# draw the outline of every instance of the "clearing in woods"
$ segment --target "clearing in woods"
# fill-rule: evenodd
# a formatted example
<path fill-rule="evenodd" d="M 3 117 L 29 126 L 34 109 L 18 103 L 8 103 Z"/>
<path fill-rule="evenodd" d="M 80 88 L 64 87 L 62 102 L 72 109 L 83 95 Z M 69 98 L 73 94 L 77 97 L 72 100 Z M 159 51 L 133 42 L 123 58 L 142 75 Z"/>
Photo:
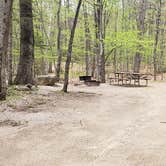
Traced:
<path fill-rule="evenodd" d="M 80 87 L 69 86 L 72 93 L 64 94 L 58 91 L 62 87 L 40 87 L 40 90 L 29 95 L 25 95 L 23 99 L 19 99 L 14 103 L 5 103 L 1 104 L 1 108 L 0 119 L 0 166 L 34 166 L 38 165 L 43 166 L 144 166 L 166 166 L 166 87 L 166 83 L 151 83 L 151 86 L 146 88 L 131 88 L 112 86 L 104 84 L 99 87 L 92 87 L 78 86 Z"/>

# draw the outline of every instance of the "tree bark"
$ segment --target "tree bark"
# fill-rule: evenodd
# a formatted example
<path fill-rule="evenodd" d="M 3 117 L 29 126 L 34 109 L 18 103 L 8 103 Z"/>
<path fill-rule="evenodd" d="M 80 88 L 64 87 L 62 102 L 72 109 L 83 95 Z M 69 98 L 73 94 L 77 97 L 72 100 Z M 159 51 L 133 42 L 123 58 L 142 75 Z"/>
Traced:
<path fill-rule="evenodd" d="M 98 50 L 99 52 L 97 53 L 98 55 L 99 60 L 98 61 L 99 65 L 98 63 L 99 80 L 103 83 L 105 83 L 105 61 L 104 48 L 103 33 L 103 1 L 101 0 L 97 0 L 97 16 L 96 14 L 97 18 L 97 38 L 99 42 L 98 47 L 99 47 Z"/>
<path fill-rule="evenodd" d="M 86 72 L 87 77 L 90 73 L 90 52 L 91 48 L 90 44 L 91 45 L 90 41 L 91 35 L 90 37 L 90 32 L 88 18 L 87 7 L 85 3 L 84 4 L 83 6 L 84 10 L 84 20 L 85 34 L 85 58 Z"/>
<path fill-rule="evenodd" d="M 139 39 L 142 39 L 144 35 L 145 31 L 145 23 L 146 7 L 146 0 L 140 0 L 139 3 L 138 11 L 137 22 L 137 30 L 139 31 L 138 34 Z M 134 72 L 138 73 L 140 71 L 141 61 L 141 57 L 142 57 L 141 53 L 140 53 L 142 49 L 141 45 L 138 45 L 136 53 L 134 59 Z"/>
<path fill-rule="evenodd" d="M 60 76 L 61 66 L 62 57 L 61 44 L 61 30 L 62 32 L 60 20 L 61 5 L 61 0 L 59 0 L 58 6 L 57 17 L 57 25 L 58 29 L 57 44 L 57 51 L 58 57 L 56 71 L 56 75 L 58 82 L 60 80 Z"/>
<path fill-rule="evenodd" d="M 159 5 L 157 11 L 158 9 L 156 17 L 156 26 L 155 41 L 154 45 L 153 58 L 154 72 L 154 80 L 157 80 L 157 50 L 159 39 L 160 28 L 161 16 L 161 8 L 162 4 L 161 0 L 159 0 Z"/>
<path fill-rule="evenodd" d="M 0 3 L 0 100 L 4 100 L 6 99 L 7 85 L 7 66 L 6 62 L 8 46 L 9 33 L 10 21 L 11 21 L 10 18 L 12 6 L 12 0 L 1 0 Z"/>
<path fill-rule="evenodd" d="M 7 61 L 7 65 L 8 71 L 7 69 L 8 79 L 8 84 L 11 85 L 13 84 L 13 63 L 12 48 L 12 26 L 13 28 L 12 23 L 12 9 L 11 7 L 10 15 L 9 20 L 10 18 L 9 23 L 9 30 L 8 45 L 8 52 Z"/>
<path fill-rule="evenodd" d="M 94 76 L 98 79 L 96 80 L 100 80 L 99 73 L 100 75 L 99 70 L 100 72 L 99 65 L 99 55 L 100 57 L 99 52 L 100 52 L 99 48 L 98 35 L 98 18 L 97 14 L 96 1 L 94 1 L 94 19 L 95 33 L 94 49 L 94 53 L 95 55 L 93 59 L 93 71 L 94 69 L 93 73 L 93 77 Z"/>
<path fill-rule="evenodd" d="M 117 72 L 117 48 L 114 49 L 113 62 L 113 69 L 114 73 Z M 117 37 L 118 25 L 118 20 L 119 14 L 118 10 L 116 10 L 115 15 L 116 19 L 115 20 L 115 24 L 114 28 L 115 32 L 115 36 Z"/>
<path fill-rule="evenodd" d="M 34 38 L 33 23 L 32 4 L 32 0 L 20 0 L 20 27 L 21 31 L 20 46 L 20 58 L 17 73 L 15 81 L 16 84 L 25 84 L 29 83 L 34 84 Z"/>
<path fill-rule="evenodd" d="M 72 53 L 73 43 L 75 32 L 76 27 L 79 14 L 80 9 L 82 2 L 82 0 L 80 0 L 78 1 L 78 5 L 77 7 L 75 16 L 73 24 L 71 31 L 69 42 L 68 49 L 67 58 L 65 68 L 65 75 L 64 82 L 63 91 L 66 92 L 67 92 L 69 79 L 69 71 L 71 59 Z"/>

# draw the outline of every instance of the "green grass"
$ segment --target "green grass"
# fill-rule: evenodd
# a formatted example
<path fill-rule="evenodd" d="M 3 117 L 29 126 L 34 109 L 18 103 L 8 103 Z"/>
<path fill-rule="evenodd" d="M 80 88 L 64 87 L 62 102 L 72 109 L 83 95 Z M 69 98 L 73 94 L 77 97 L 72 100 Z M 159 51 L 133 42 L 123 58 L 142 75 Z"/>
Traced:
<path fill-rule="evenodd" d="M 7 95 L 7 101 L 14 99 L 19 99 L 25 95 L 25 93 L 28 93 L 24 91 L 20 91 L 16 90 L 16 86 L 10 86 L 9 88 L 8 86 Z"/>

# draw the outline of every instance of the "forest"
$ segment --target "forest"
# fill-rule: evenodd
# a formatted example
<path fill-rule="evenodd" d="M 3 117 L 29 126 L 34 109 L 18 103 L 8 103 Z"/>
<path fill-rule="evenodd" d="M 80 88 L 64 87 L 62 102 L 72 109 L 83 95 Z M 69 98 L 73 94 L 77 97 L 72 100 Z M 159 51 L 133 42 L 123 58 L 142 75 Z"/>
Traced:
<path fill-rule="evenodd" d="M 5 166 L 34 166 L 38 165 L 59 166 L 134 166 L 138 165 L 153 166 L 166 165 L 165 152 L 166 152 L 165 135 L 166 128 L 165 124 L 166 108 L 165 100 L 166 94 L 166 0 L 161 0 L 0 0 L 0 148 L 0 165 Z"/>
<path fill-rule="evenodd" d="M 164 73 L 166 68 L 165 59 L 165 42 L 166 38 L 165 33 L 165 27 L 166 23 L 165 16 L 165 1 L 159 0 L 110 0 L 82 1 L 57 0 L 38 1 L 24 0 L 19 2 L 18 0 L 9 0 L 5 2 L 1 1 L 1 50 L 0 54 L 1 60 L 0 67 L 1 75 L 0 98 L 5 99 L 7 87 L 13 84 L 34 84 L 36 77 L 40 75 L 47 75 L 52 72 L 58 80 L 64 80 L 64 86 L 63 90 L 67 91 L 68 80 L 78 77 L 80 75 L 90 75 L 94 77 L 98 80 L 104 83 L 109 74 L 118 71 L 132 71 L 137 72 L 142 71 L 153 74 L 156 81 L 158 74 Z"/>

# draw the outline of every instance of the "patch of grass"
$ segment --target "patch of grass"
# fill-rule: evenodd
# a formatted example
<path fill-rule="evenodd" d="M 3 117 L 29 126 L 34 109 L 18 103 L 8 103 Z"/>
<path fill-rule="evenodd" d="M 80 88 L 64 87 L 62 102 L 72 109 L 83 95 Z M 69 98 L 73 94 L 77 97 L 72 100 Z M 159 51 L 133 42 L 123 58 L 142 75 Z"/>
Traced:
<path fill-rule="evenodd" d="M 16 86 L 10 86 L 9 88 L 8 86 L 7 95 L 7 101 L 10 100 L 15 99 L 19 99 L 23 96 L 24 96 L 26 92 L 21 91 L 17 91 L 16 88 Z"/>

